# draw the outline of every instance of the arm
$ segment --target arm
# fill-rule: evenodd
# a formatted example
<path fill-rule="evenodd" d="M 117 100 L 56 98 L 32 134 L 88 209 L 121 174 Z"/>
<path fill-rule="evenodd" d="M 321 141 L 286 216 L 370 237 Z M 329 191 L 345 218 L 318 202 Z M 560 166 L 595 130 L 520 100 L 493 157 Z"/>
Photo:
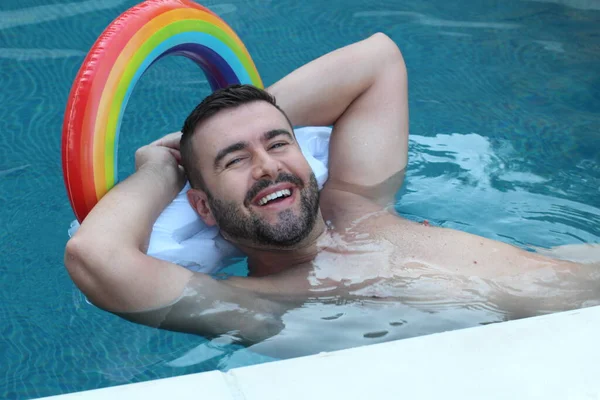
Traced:
<path fill-rule="evenodd" d="M 279 302 L 270 300 L 256 291 L 237 286 L 234 281 L 218 281 L 205 274 L 194 273 L 174 264 L 145 255 L 152 227 L 159 214 L 176 195 L 184 184 L 184 173 L 177 161 L 180 134 L 172 134 L 136 152 L 136 172 L 105 195 L 85 219 L 77 232 L 66 246 L 65 265 L 74 282 L 95 305 L 135 322 L 163 328 L 211 336 L 237 330 L 240 336 L 249 341 L 271 335 L 279 328 L 282 309 Z M 260 313 L 262 319 L 254 317 Z"/>
<path fill-rule="evenodd" d="M 408 132 L 407 76 L 403 58 L 397 46 L 385 35 L 377 34 L 367 39 L 332 52 L 298 69 L 268 89 L 276 98 L 280 106 L 288 115 L 294 125 L 334 125 L 330 146 L 330 182 L 340 181 L 348 184 L 362 186 L 374 186 L 401 174 L 407 164 Z M 395 194 L 402 182 L 402 178 L 394 180 L 395 185 L 386 185 L 387 189 L 378 196 L 387 198 Z"/>
<path fill-rule="evenodd" d="M 65 264 L 72 278 L 94 304 L 110 311 L 123 311 L 156 307 L 177 298 L 191 275 L 189 271 L 172 264 L 160 262 L 145 255 L 153 224 L 161 212 L 176 195 L 184 183 L 184 174 L 166 146 L 153 146 L 147 153 L 143 147 L 136 154 L 136 172 L 108 192 L 89 213 L 76 233 L 66 245 Z M 137 161 L 145 155 L 149 162 Z"/>

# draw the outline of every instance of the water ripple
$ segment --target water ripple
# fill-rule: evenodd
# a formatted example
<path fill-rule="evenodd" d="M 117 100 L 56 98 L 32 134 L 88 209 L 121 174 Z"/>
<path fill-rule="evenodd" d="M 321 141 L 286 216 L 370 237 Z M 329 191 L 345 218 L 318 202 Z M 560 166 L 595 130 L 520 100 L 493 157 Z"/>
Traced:
<path fill-rule="evenodd" d="M 87 0 L 89 1 L 58 4 L 40 6 L 8 11 L 4 11 L 0 12 L 0 30 L 26 25 L 37 24 L 43 22 L 55 20 L 92 12 L 112 8 L 124 4 L 128 0 L 105 0 L 101 1 L 93 0 Z"/>
<path fill-rule="evenodd" d="M 576 9 L 585 10 L 600 10 L 600 2 L 597 0 L 526 0 L 526 1 L 546 3 L 552 3 L 557 4 Z"/>
<path fill-rule="evenodd" d="M 546 50 L 560 53 L 564 53 L 565 51 L 562 43 L 557 41 L 536 40 L 532 41 L 539 44 Z"/>
<path fill-rule="evenodd" d="M 443 27 L 478 28 L 491 29 L 511 29 L 520 28 L 519 24 L 509 23 L 481 22 L 448 20 L 432 17 L 421 13 L 406 11 L 391 11 L 382 10 L 378 11 L 365 11 L 357 12 L 352 15 L 356 18 L 364 18 L 398 16 L 406 16 L 412 18 L 417 23 L 428 26 Z"/>
<path fill-rule="evenodd" d="M 503 241 L 525 248 L 532 244 L 548 247 L 575 242 L 599 242 L 600 236 L 600 204 L 596 201 L 600 179 L 592 169 L 584 173 L 578 167 L 576 173 L 566 168 L 558 172 L 552 169 L 546 172 L 539 164 L 532 166 L 527 158 L 519 157 L 518 150 L 499 141 L 493 142 L 482 136 L 473 133 L 464 135 L 457 134 L 447 135 L 439 134 L 434 137 L 411 135 L 408 168 L 405 192 L 400 198 L 398 208 L 401 213 L 425 216 L 443 226 L 462 230 Z M 519 225 L 519 234 L 515 235 L 515 225 Z M 446 206 L 444 199 L 453 198 Z M 577 198 L 568 193 L 580 193 Z M 430 204 L 437 204 L 434 210 Z"/>
<path fill-rule="evenodd" d="M 16 172 L 21 171 L 31 166 L 28 164 L 19 166 L 10 168 L 4 170 L 0 170 L 0 177 L 6 176 Z"/>
<path fill-rule="evenodd" d="M 227 14 L 232 13 L 237 11 L 237 7 L 233 4 L 227 3 L 223 3 L 225 4 L 218 4 L 209 6 L 210 10 L 222 17 Z"/>
<path fill-rule="evenodd" d="M 45 59 L 63 58 L 72 57 L 85 57 L 86 53 L 80 50 L 62 49 L 25 48 L 0 48 L 0 58 L 8 59 L 18 61 L 27 61 Z"/>

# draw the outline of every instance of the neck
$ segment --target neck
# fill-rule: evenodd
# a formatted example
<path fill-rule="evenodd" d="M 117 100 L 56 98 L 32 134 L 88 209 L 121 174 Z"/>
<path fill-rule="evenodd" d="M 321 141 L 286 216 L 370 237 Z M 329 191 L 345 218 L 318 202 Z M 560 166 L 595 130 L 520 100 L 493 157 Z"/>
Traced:
<path fill-rule="evenodd" d="M 291 248 L 262 248 L 237 244 L 238 248 L 248 256 L 249 276 L 258 277 L 275 274 L 306 263 L 311 261 L 315 258 L 319 251 L 318 243 L 320 238 L 327 234 L 326 225 L 320 213 L 319 212 L 315 225 L 309 235 L 297 245 Z"/>

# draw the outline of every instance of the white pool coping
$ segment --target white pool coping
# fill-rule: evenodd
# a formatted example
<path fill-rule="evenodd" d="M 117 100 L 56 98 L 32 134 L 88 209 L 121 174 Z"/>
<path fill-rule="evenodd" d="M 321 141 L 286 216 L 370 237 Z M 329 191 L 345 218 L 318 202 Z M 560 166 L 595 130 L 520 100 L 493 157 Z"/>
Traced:
<path fill-rule="evenodd" d="M 156 399 L 290 400 L 349 399 L 536 399 L 600 399 L 600 306 L 590 308 L 454 331 L 281 361 L 234 369 L 225 373 L 214 371 L 45 398 L 54 400 L 139 399 L 149 400 Z"/>

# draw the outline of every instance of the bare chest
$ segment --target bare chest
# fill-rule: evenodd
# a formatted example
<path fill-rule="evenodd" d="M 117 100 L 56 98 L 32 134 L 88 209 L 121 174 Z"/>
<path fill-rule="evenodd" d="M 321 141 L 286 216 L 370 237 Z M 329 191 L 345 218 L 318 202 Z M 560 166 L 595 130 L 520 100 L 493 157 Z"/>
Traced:
<path fill-rule="evenodd" d="M 490 285 L 498 284 L 518 287 L 528 277 L 536 279 L 557 267 L 555 262 L 506 244 L 463 232 L 413 222 L 381 210 L 370 213 L 339 226 L 331 225 L 331 243 L 314 259 L 311 275 L 314 285 L 337 286 L 339 293 L 355 293 L 380 297 L 404 298 L 414 296 L 431 299 L 443 296 L 489 291 Z"/>

